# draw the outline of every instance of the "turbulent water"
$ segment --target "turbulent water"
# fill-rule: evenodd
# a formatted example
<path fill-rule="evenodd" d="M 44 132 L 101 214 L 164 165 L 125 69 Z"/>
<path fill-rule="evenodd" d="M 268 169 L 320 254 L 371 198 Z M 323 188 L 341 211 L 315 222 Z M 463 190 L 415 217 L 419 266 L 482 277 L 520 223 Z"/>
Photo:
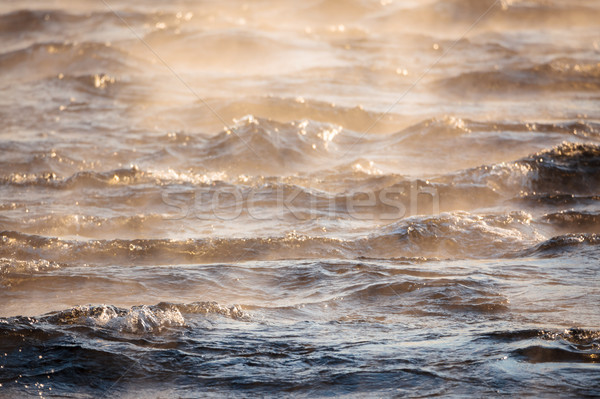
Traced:
<path fill-rule="evenodd" d="M 291 396 L 308 397 L 473 396 L 600 397 L 600 3 L 596 0 L 443 0 L 173 1 L 7 1 L 0 3 L 0 385 L 0 397 L 236 397 Z"/>

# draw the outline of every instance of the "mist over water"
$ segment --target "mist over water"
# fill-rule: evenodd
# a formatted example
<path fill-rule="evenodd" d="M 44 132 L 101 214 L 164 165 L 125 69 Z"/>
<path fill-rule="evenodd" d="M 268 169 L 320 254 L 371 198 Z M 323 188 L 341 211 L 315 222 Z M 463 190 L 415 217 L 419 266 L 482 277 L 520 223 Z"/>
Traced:
<path fill-rule="evenodd" d="M 395 396 L 600 396 L 600 311 L 600 4 L 594 0 L 472 0 L 175 1 L 9 1 L 0 2 L 0 351 L 0 397 L 97 397 L 300 396 L 386 397 Z"/>

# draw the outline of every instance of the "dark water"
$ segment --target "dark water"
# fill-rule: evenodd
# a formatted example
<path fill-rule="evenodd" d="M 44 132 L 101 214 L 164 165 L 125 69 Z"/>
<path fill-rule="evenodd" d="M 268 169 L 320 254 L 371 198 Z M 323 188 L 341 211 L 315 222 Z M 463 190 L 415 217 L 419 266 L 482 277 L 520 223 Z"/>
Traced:
<path fill-rule="evenodd" d="M 289 396 L 408 397 L 441 396 L 600 397 L 600 19 L 598 1 L 512 0 L 395 1 L 333 0 L 241 2 L 6 1 L 0 4 L 0 361 L 0 397 L 238 397 Z"/>

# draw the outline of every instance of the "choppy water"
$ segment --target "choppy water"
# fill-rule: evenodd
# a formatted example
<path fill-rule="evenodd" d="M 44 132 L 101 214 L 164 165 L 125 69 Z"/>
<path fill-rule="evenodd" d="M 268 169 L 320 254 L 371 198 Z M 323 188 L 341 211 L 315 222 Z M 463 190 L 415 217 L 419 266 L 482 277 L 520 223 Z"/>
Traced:
<path fill-rule="evenodd" d="M 26 1 L 2 1 L 0 8 L 0 397 L 23 397 L 374 396 L 600 396 L 600 4 L 595 0 L 489 0 L 350 0 L 186 2 L 132 1 Z"/>

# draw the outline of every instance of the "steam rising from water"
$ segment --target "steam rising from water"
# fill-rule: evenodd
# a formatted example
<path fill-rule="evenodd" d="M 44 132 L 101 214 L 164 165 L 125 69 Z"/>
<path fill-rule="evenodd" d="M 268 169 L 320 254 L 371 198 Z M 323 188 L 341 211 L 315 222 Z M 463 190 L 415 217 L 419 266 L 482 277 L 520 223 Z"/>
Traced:
<path fill-rule="evenodd" d="M 596 1 L 399 0 L 211 2 L 29 1 L 0 3 L 0 310 L 0 396 L 259 396 L 281 394 L 302 396 L 489 395 L 597 396 L 600 317 L 597 310 L 600 219 L 600 119 L 598 112 L 600 70 L 599 7 Z"/>

